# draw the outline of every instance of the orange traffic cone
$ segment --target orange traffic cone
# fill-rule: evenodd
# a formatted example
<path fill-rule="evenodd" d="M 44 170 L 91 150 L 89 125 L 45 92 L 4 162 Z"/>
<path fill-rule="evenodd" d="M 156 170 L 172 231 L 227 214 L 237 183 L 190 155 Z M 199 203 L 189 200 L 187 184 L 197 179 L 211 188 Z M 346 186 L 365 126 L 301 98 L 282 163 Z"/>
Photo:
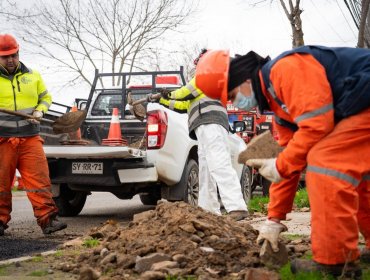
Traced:
<path fill-rule="evenodd" d="M 81 140 L 81 132 L 80 127 L 77 131 L 68 133 L 69 135 L 70 140 Z M 75 112 L 79 110 L 77 108 L 74 104 L 71 109 L 71 112 Z"/>
<path fill-rule="evenodd" d="M 120 125 L 119 114 L 118 108 L 113 108 L 112 118 L 111 121 L 108 136 L 108 138 L 102 140 L 102 145 L 113 146 L 120 146 L 127 145 L 127 141 L 124 139 L 122 137 Z"/>

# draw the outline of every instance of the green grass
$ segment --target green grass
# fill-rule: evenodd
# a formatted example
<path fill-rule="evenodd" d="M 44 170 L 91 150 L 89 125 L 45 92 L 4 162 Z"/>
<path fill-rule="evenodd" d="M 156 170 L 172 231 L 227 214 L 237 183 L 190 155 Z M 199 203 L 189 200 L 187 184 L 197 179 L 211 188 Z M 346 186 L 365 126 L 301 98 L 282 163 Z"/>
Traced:
<path fill-rule="evenodd" d="M 44 260 L 43 256 L 36 256 L 34 257 L 33 257 L 29 260 L 32 262 L 42 262 Z"/>
<path fill-rule="evenodd" d="M 42 277 L 48 275 L 48 272 L 44 270 L 37 270 L 32 272 L 28 274 L 27 275 L 27 276 L 38 277 Z"/>
<path fill-rule="evenodd" d="M 63 251 L 61 250 L 57 250 L 54 254 L 54 256 L 59 257 L 63 256 Z"/>
<path fill-rule="evenodd" d="M 259 196 L 255 196 L 250 200 L 248 204 L 248 208 L 251 213 L 256 212 L 267 214 L 267 205 L 269 201 L 269 198 L 267 197 Z"/>
<path fill-rule="evenodd" d="M 269 201 L 269 197 L 259 196 L 254 196 L 249 202 L 248 204 L 248 208 L 251 213 L 255 212 L 259 212 L 265 214 L 267 214 L 267 205 Z M 294 203 L 297 208 L 310 207 L 309 202 L 308 195 L 306 189 L 301 189 L 297 191 L 294 199 Z"/>
<path fill-rule="evenodd" d="M 94 238 L 90 238 L 85 240 L 84 241 L 82 245 L 87 248 L 91 248 L 96 247 L 100 245 L 100 241 L 98 239 Z"/>
<path fill-rule="evenodd" d="M 297 191 L 294 200 L 294 204 L 295 204 L 297 208 L 310 207 L 309 202 L 307 191 L 306 189 L 301 189 Z"/>
<path fill-rule="evenodd" d="M 290 263 L 289 263 L 285 265 L 279 270 L 279 272 L 281 280 L 333 280 L 336 278 L 329 276 L 321 274 L 323 273 L 316 272 L 308 273 L 304 273 L 292 274 L 291 270 L 290 269 Z"/>
<path fill-rule="evenodd" d="M 182 277 L 170 275 L 166 276 L 165 280 L 196 280 L 197 278 L 198 277 L 192 276 L 188 276 Z"/>
<path fill-rule="evenodd" d="M 306 235 L 294 234 L 284 234 L 284 237 L 289 240 L 294 240 L 301 239 L 307 237 Z"/>
<path fill-rule="evenodd" d="M 8 275 L 7 268 L 6 266 L 0 266 L 0 276 L 4 276 Z"/>

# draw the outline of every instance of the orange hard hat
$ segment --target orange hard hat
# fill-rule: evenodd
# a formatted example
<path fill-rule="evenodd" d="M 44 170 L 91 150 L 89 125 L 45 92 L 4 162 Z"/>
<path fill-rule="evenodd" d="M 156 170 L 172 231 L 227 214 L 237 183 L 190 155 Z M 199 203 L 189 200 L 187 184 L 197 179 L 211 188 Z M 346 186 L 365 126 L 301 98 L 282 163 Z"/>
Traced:
<path fill-rule="evenodd" d="M 213 99 L 221 100 L 220 101 L 226 108 L 227 98 L 228 73 L 230 61 L 229 50 L 209 50 L 201 57 L 196 68 L 196 72 L 195 76 L 196 86 L 207 96 Z"/>
<path fill-rule="evenodd" d="M 8 34 L 0 34 L 0 56 L 6 56 L 14 54 L 18 52 L 19 48 L 19 46 L 16 40 L 12 35 Z"/>

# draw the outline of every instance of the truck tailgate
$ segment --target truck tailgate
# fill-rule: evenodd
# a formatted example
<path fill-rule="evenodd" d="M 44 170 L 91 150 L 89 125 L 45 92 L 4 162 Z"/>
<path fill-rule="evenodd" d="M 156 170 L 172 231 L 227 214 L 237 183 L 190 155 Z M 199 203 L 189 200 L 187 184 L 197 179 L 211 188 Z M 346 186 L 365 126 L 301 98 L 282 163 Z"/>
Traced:
<path fill-rule="evenodd" d="M 142 158 L 146 156 L 146 152 L 141 150 L 124 146 L 111 147 L 109 146 L 52 146 L 44 145 L 44 151 L 47 158 L 69 158 L 67 159 L 88 158 Z"/>

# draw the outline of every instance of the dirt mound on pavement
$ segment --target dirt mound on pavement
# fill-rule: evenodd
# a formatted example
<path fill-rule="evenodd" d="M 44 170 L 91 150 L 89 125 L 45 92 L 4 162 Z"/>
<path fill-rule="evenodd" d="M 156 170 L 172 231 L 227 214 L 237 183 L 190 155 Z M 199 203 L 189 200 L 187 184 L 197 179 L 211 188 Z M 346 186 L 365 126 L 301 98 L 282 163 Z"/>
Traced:
<path fill-rule="evenodd" d="M 101 240 L 99 246 L 75 258 L 74 265 L 79 269 L 80 279 L 165 279 L 169 275 L 179 277 L 176 279 L 277 279 L 277 273 L 264 269 L 259 257 L 259 248 L 256 244 L 257 233 L 250 225 L 236 222 L 227 217 L 214 215 L 204 211 L 200 208 L 191 206 L 183 202 L 170 203 L 162 201 L 155 209 L 135 215 L 133 220 L 128 227 L 122 228 L 116 222 L 108 221 L 104 226 L 92 230 L 90 236 Z M 195 278 L 185 278 L 190 275 Z"/>

